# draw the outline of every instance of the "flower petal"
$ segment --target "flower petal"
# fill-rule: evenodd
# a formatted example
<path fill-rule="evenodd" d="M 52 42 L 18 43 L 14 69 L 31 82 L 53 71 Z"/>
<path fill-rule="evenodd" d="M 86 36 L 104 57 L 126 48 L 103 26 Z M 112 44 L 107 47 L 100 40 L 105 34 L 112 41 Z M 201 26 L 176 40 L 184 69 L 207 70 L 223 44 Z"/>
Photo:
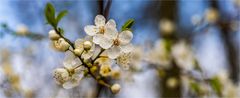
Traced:
<path fill-rule="evenodd" d="M 103 38 L 104 40 L 104 36 L 101 34 L 95 34 L 97 35 L 93 36 L 93 41 L 95 44 L 99 44 L 102 40 Z"/>
<path fill-rule="evenodd" d="M 128 30 L 124 31 L 119 34 L 119 39 L 121 43 L 119 43 L 123 45 L 127 44 L 132 40 L 133 36 L 132 32 Z"/>
<path fill-rule="evenodd" d="M 116 28 L 116 22 L 112 19 L 111 19 L 106 23 L 106 27 L 112 27 Z"/>
<path fill-rule="evenodd" d="M 108 27 L 107 26 L 106 31 L 104 34 L 105 37 L 111 39 L 116 39 L 118 35 L 118 33 L 117 28 L 112 27 Z"/>
<path fill-rule="evenodd" d="M 83 49 L 83 45 L 84 41 L 83 39 L 77 39 L 74 44 L 74 47 L 79 49 Z"/>
<path fill-rule="evenodd" d="M 120 45 L 121 51 L 125 53 L 128 53 L 132 51 L 134 47 L 133 46 L 132 44 L 128 44 L 126 45 Z"/>
<path fill-rule="evenodd" d="M 84 51 L 82 55 L 82 58 L 87 59 L 91 58 L 92 55 L 93 57 L 94 51 Z"/>
<path fill-rule="evenodd" d="M 109 58 L 114 59 L 118 57 L 119 56 L 121 51 L 120 47 L 117 46 L 113 46 L 113 47 L 108 50 L 107 49 L 107 54 Z"/>
<path fill-rule="evenodd" d="M 73 88 L 79 85 L 79 81 L 73 80 L 69 80 L 71 81 L 65 82 L 62 86 L 64 87 L 62 88 L 69 89 Z"/>
<path fill-rule="evenodd" d="M 90 25 L 88 25 L 84 27 L 84 32 L 85 30 L 86 34 L 92 36 L 96 34 L 99 30 L 96 26 Z"/>
<path fill-rule="evenodd" d="M 68 51 L 65 53 L 65 57 L 63 63 L 64 67 L 68 68 L 72 67 L 72 62 L 75 58 L 75 56 L 72 52 Z"/>
<path fill-rule="evenodd" d="M 108 49 L 113 45 L 113 41 L 114 40 L 110 39 L 103 37 L 100 42 L 99 45 L 104 49 Z"/>
<path fill-rule="evenodd" d="M 94 20 L 95 24 L 95 25 L 99 27 L 100 26 L 104 26 L 105 24 L 106 19 L 105 18 L 103 15 L 97 15 L 95 18 L 95 22 Z"/>

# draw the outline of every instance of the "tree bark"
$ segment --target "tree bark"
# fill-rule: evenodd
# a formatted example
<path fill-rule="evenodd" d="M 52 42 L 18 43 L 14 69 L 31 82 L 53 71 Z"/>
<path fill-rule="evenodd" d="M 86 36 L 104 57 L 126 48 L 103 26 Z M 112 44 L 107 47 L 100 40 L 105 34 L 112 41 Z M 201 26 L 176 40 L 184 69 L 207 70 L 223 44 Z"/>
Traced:
<path fill-rule="evenodd" d="M 222 11 L 221 12 L 219 8 L 218 1 L 216 0 L 210 0 L 210 6 L 215 9 L 218 10 L 220 16 L 216 24 L 220 29 L 222 31 L 220 32 L 224 43 L 223 43 L 225 47 L 227 60 L 229 65 L 230 76 L 231 80 L 235 83 L 238 83 L 239 79 L 239 73 L 238 56 L 238 52 L 236 48 L 235 44 L 232 39 L 232 35 L 230 27 L 231 21 L 230 17 L 221 17 L 224 16 L 224 12 L 223 14 Z"/>
<path fill-rule="evenodd" d="M 181 88 L 180 71 L 180 70 L 176 64 L 174 60 L 172 60 L 172 67 L 169 69 L 165 70 L 166 74 L 166 75 L 162 77 L 160 81 L 161 92 L 161 98 L 180 98 L 182 95 Z M 160 20 L 163 19 L 167 19 L 177 24 L 178 13 L 177 6 L 177 0 L 162 0 L 160 3 Z M 169 78 L 173 78 L 177 79 L 178 84 L 177 86 L 173 88 L 169 88 L 167 85 L 167 82 Z M 174 35 L 169 35 L 171 36 L 161 36 L 165 39 L 175 40 L 174 37 Z"/>

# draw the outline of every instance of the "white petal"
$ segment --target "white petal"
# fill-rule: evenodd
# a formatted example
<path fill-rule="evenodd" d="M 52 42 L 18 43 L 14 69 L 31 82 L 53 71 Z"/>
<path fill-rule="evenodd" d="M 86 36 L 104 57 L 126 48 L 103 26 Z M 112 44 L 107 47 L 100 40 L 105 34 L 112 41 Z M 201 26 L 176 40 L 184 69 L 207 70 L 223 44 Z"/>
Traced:
<path fill-rule="evenodd" d="M 63 63 L 64 67 L 68 68 L 72 67 L 72 62 L 75 58 L 75 56 L 72 52 L 68 51 L 67 51 L 65 55 L 65 57 Z"/>
<path fill-rule="evenodd" d="M 97 15 L 95 18 L 95 25 L 99 27 L 100 26 L 104 26 L 105 24 L 106 18 L 105 20 L 104 16 L 100 15 Z"/>
<path fill-rule="evenodd" d="M 75 87 L 79 85 L 79 81 L 74 80 L 70 80 L 72 81 L 69 81 L 63 84 L 63 88 L 68 89 L 74 88 Z"/>
<path fill-rule="evenodd" d="M 111 47 L 113 45 L 113 41 L 114 40 L 110 39 L 103 37 L 105 38 L 102 38 L 99 44 L 103 49 L 107 49 Z"/>
<path fill-rule="evenodd" d="M 132 32 L 128 30 L 126 31 L 124 31 L 119 34 L 119 39 L 121 43 L 119 44 L 124 44 L 122 45 L 127 44 L 132 40 L 133 36 Z"/>
<path fill-rule="evenodd" d="M 121 51 L 125 53 L 128 53 L 132 51 L 134 47 L 133 46 L 132 44 L 128 44 L 126 45 L 120 45 Z"/>
<path fill-rule="evenodd" d="M 85 36 L 84 38 L 85 42 L 86 40 L 89 41 L 90 41 L 94 38 L 91 36 Z"/>
<path fill-rule="evenodd" d="M 84 51 L 82 55 L 82 58 L 87 59 L 91 58 L 92 55 L 93 57 L 94 51 Z"/>
<path fill-rule="evenodd" d="M 83 47 L 84 40 L 82 39 L 77 39 L 74 44 L 74 46 L 75 48 L 82 49 Z"/>
<path fill-rule="evenodd" d="M 99 30 L 96 26 L 90 25 L 88 25 L 84 27 L 84 32 L 85 30 L 86 34 L 92 36 L 96 34 Z"/>
<path fill-rule="evenodd" d="M 117 28 L 113 27 L 107 27 L 106 29 L 106 33 L 105 31 L 104 36 L 110 39 L 116 39 L 118 35 L 118 33 Z"/>
<path fill-rule="evenodd" d="M 106 23 L 106 27 L 112 27 L 116 28 L 116 22 L 112 19 L 111 19 Z"/>
<path fill-rule="evenodd" d="M 120 48 L 121 47 L 115 46 L 113 47 L 108 50 L 107 49 L 107 54 L 109 58 L 113 59 L 117 58 L 120 54 L 121 51 Z"/>
<path fill-rule="evenodd" d="M 101 34 L 95 34 L 97 35 L 93 36 L 93 41 L 95 44 L 99 44 L 102 40 L 103 38 L 104 40 L 104 36 Z"/>

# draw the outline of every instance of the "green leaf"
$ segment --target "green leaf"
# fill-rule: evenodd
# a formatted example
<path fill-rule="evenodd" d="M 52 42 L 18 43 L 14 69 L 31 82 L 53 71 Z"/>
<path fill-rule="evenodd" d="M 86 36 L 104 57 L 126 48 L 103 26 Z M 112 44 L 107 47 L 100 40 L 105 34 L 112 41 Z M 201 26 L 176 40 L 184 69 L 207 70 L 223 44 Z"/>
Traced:
<path fill-rule="evenodd" d="M 192 90 L 196 92 L 197 93 L 201 93 L 201 89 L 199 85 L 197 83 L 193 82 L 191 82 L 190 85 Z"/>
<path fill-rule="evenodd" d="M 127 30 L 131 30 L 132 25 L 134 24 L 134 19 L 129 19 L 129 20 L 125 22 L 125 23 L 122 27 L 122 31 Z"/>
<path fill-rule="evenodd" d="M 221 97 L 222 93 L 221 95 L 222 85 L 219 80 L 218 77 L 215 77 L 210 80 L 210 84 L 212 88 L 217 94 L 218 95 Z"/>
<path fill-rule="evenodd" d="M 48 23 L 54 27 L 58 26 L 57 25 L 57 23 L 55 19 L 55 10 L 52 4 L 51 3 L 47 3 L 46 7 L 45 8 L 45 16 Z"/>
<path fill-rule="evenodd" d="M 63 11 L 62 11 L 57 15 L 56 19 L 57 25 L 59 22 L 68 12 L 69 11 L 65 10 Z"/>

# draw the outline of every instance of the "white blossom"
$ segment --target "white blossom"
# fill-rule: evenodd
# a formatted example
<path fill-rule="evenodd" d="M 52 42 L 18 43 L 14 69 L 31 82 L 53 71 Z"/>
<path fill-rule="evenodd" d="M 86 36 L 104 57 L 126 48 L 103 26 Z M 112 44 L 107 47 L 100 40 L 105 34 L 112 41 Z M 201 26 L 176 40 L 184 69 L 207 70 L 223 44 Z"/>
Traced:
<path fill-rule="evenodd" d="M 169 66 L 171 62 L 171 56 L 170 56 L 168 51 L 166 45 L 167 44 L 165 40 L 158 40 L 155 44 L 153 49 L 148 52 L 146 56 L 145 60 L 152 64 L 158 65 L 160 67 L 169 67 Z"/>
<path fill-rule="evenodd" d="M 105 35 L 100 35 L 99 38 L 99 42 L 98 42 L 101 47 L 105 49 L 107 49 L 106 52 L 108 57 L 112 59 L 114 59 L 118 57 L 121 53 L 128 53 L 132 51 L 133 47 L 133 45 L 129 42 L 132 40 L 133 36 L 132 32 L 127 30 L 120 33 L 117 32 L 117 30 L 109 30 L 107 31 Z M 112 32 L 107 32 L 110 31 Z"/>
<path fill-rule="evenodd" d="M 85 32 L 90 36 L 93 36 L 93 42 L 97 44 L 98 44 L 97 41 L 98 43 L 97 39 L 98 41 L 98 36 L 101 35 L 105 34 L 105 33 L 108 29 L 106 28 L 115 28 L 116 30 L 116 24 L 114 20 L 112 19 L 110 19 L 106 24 L 106 18 L 105 20 L 104 16 L 100 15 L 97 15 L 95 18 L 95 25 L 88 25 L 84 27 Z"/>
<path fill-rule="evenodd" d="M 177 65 L 181 68 L 182 68 L 186 70 L 192 70 L 194 67 L 194 56 L 191 49 L 186 43 L 187 42 L 181 41 L 179 43 L 175 44 L 172 48 L 172 55 L 176 61 Z"/>
<path fill-rule="evenodd" d="M 75 87 L 79 85 L 81 79 L 83 78 L 84 74 L 84 70 L 85 70 L 87 69 L 83 66 L 80 66 L 82 63 L 79 58 L 75 56 L 72 52 L 68 51 L 67 50 L 66 54 L 63 64 L 65 69 L 69 72 L 69 76 L 70 76 L 68 81 L 67 81 L 62 84 L 63 86 L 63 88 L 68 89 Z"/>
<path fill-rule="evenodd" d="M 76 40 L 74 46 L 75 44 L 75 50 L 76 54 L 80 56 L 81 54 L 82 58 L 87 59 L 91 58 L 91 56 L 93 56 L 95 48 L 95 44 L 93 44 L 92 39 L 92 37 L 88 36 L 87 36 L 83 39 L 78 39 Z"/>

